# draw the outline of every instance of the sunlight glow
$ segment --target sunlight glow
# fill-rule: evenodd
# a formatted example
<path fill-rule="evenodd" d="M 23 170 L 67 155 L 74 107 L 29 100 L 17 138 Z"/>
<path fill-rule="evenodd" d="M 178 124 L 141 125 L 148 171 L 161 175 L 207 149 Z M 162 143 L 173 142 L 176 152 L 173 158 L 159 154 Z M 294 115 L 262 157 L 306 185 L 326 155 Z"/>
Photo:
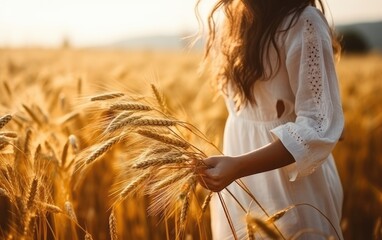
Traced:
<path fill-rule="evenodd" d="M 194 7 L 196 0 L 186 0 L 182 1 L 172 0 L 142 0 L 136 1 L 122 0 L 7 0 L 0 0 L 0 45 L 8 45 L 12 46 L 41 44 L 53 46 L 58 44 L 66 37 L 77 46 L 82 46 L 108 44 L 126 38 L 145 35 L 158 35 L 190 33 L 195 32 L 198 26 L 194 13 Z M 382 20 L 382 0 L 327 0 L 335 23 L 340 24 L 361 21 Z M 204 1 L 212 3 L 214 1 L 206 0 Z M 202 11 L 206 12 L 205 6 Z"/>

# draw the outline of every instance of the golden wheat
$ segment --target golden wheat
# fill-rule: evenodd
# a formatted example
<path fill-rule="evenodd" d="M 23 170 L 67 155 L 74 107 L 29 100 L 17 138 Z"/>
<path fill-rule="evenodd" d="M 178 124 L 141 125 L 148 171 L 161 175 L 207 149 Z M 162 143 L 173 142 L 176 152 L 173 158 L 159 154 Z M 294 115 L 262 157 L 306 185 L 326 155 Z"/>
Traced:
<path fill-rule="evenodd" d="M 138 130 L 137 133 L 141 135 L 146 137 L 151 138 L 160 142 L 182 148 L 186 148 L 190 147 L 190 144 L 185 141 L 176 139 L 162 135 L 150 131 L 144 130 Z"/>
<path fill-rule="evenodd" d="M 149 111 L 153 110 L 153 108 L 147 105 L 140 104 L 136 103 L 115 103 L 110 106 L 110 110 L 115 110 L 132 111 Z"/>
<path fill-rule="evenodd" d="M 92 152 L 90 154 L 86 159 L 85 162 L 85 164 L 89 164 L 91 163 L 102 155 L 106 152 L 117 143 L 119 142 L 121 138 L 119 135 L 108 140 L 95 150 Z"/>
<path fill-rule="evenodd" d="M 114 210 L 113 208 L 109 217 L 109 222 L 110 236 L 111 240 L 118 240 L 117 227 L 116 217 L 115 216 Z"/>
<path fill-rule="evenodd" d="M 8 115 L 10 114 L 3 116 L 0 118 L 0 129 L 1 129 L 12 119 L 12 115 Z"/>
<path fill-rule="evenodd" d="M 141 116 L 130 116 L 132 117 L 128 117 L 116 122 L 111 125 L 109 124 L 108 128 L 105 130 L 110 133 L 111 133 L 128 125 L 133 123 L 141 118 Z"/>
<path fill-rule="evenodd" d="M 65 208 L 65 210 L 67 214 L 71 220 L 77 223 L 78 222 L 77 217 L 74 210 L 72 203 L 70 201 L 66 201 L 64 204 Z"/>
<path fill-rule="evenodd" d="M 121 97 L 124 96 L 124 93 L 109 93 L 100 95 L 92 97 L 91 97 L 90 101 L 99 101 L 108 100 Z"/>
<path fill-rule="evenodd" d="M 138 177 L 124 188 L 120 193 L 119 196 L 119 200 L 123 200 L 137 188 L 141 183 L 145 181 L 150 177 L 151 173 L 152 172 L 147 172 Z"/>
<path fill-rule="evenodd" d="M 18 136 L 19 135 L 15 132 L 11 131 L 6 131 L 8 132 L 0 132 L 0 137 L 2 136 L 8 138 L 17 138 Z"/>
<path fill-rule="evenodd" d="M 247 216 L 246 220 L 248 225 L 253 228 L 257 228 L 260 230 L 270 238 L 273 239 L 281 239 L 281 237 L 272 224 L 268 224 L 268 223 L 258 218 L 254 217 L 249 214 L 247 214 Z"/>

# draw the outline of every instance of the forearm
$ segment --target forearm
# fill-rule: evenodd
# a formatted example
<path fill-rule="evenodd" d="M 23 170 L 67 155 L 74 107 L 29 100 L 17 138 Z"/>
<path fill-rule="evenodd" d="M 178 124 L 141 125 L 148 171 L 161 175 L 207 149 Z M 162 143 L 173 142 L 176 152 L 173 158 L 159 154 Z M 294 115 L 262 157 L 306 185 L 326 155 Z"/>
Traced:
<path fill-rule="evenodd" d="M 276 141 L 269 144 L 252 152 L 242 155 L 233 158 L 235 162 L 236 160 L 238 166 L 236 179 L 247 176 L 280 168 L 288 165 L 295 162 L 294 158 L 290 153 L 284 146 L 280 140 L 276 140 Z"/>

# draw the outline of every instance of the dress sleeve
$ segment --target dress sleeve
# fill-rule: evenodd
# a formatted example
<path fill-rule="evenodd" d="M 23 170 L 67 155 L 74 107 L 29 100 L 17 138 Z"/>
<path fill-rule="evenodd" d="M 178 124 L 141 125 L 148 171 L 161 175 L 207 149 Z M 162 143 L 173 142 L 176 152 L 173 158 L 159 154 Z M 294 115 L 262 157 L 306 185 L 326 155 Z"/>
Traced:
<path fill-rule="evenodd" d="M 289 176 L 291 181 L 310 174 L 326 160 L 331 153 L 342 132 L 344 123 L 337 78 L 335 70 L 331 40 L 330 30 L 326 21 L 320 13 L 315 11 L 314 14 L 302 15 L 298 21 L 287 34 L 285 44 L 286 66 L 289 78 L 290 85 L 295 98 L 295 109 L 296 118 L 295 122 L 289 122 L 272 129 L 271 133 L 280 140 L 287 149 L 293 156 L 296 162 L 288 166 Z"/>

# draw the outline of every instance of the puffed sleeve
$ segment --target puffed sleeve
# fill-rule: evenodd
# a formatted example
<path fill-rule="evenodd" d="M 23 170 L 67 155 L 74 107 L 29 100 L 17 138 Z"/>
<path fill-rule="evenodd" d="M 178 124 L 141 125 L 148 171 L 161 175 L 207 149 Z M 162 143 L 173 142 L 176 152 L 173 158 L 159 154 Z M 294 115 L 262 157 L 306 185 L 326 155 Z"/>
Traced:
<path fill-rule="evenodd" d="M 310 174 L 327 159 L 342 133 L 344 122 L 337 78 L 334 63 L 330 31 L 327 23 L 325 19 L 319 11 L 315 9 L 311 10 L 301 16 L 297 22 L 286 35 L 285 46 L 286 66 L 289 78 L 289 83 L 295 98 L 295 109 L 296 118 L 295 122 L 289 122 L 272 129 L 271 133 L 282 142 L 287 149 L 293 156 L 296 162 L 288 166 L 289 176 L 291 181 Z"/>

